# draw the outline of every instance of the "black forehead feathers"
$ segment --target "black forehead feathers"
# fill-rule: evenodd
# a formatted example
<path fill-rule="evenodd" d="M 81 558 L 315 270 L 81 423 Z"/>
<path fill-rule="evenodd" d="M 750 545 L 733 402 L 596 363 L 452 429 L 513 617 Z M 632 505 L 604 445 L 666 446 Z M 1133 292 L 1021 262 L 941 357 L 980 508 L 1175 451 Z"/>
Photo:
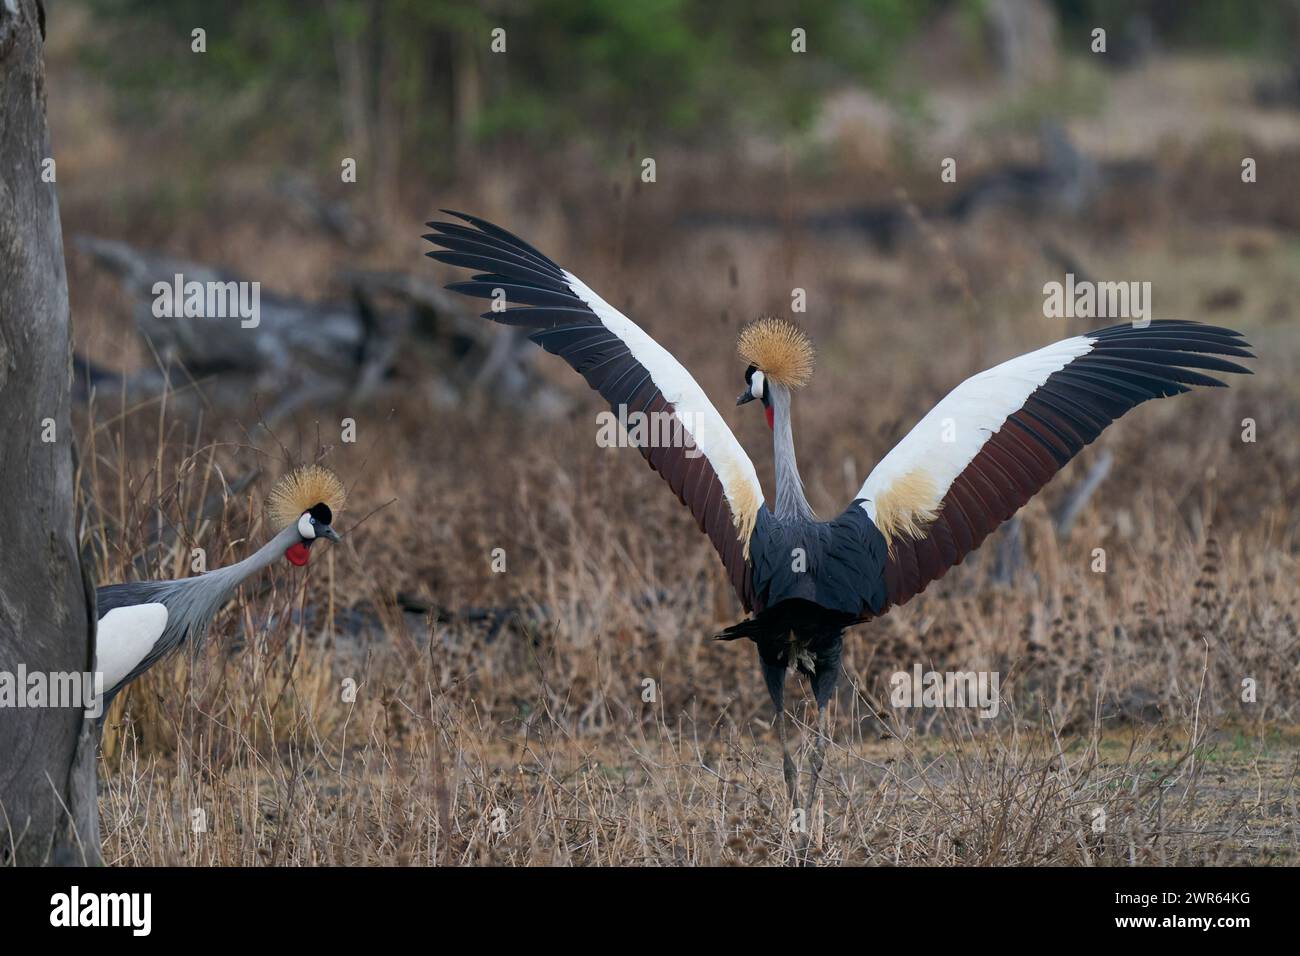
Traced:
<path fill-rule="evenodd" d="M 757 368 L 754 364 L 750 364 L 746 370 L 744 376 L 747 383 L 752 382 L 752 377 Z"/>
<path fill-rule="evenodd" d="M 332 513 L 330 508 L 325 503 L 321 502 L 308 509 L 308 513 L 319 523 L 329 525 L 332 523 Z"/>

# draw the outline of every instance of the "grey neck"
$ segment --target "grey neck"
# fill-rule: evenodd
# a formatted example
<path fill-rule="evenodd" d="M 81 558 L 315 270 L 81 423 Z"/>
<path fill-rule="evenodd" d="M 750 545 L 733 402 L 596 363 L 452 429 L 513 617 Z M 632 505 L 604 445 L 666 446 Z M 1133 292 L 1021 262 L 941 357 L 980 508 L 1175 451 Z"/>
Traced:
<path fill-rule="evenodd" d="M 796 460 L 791 426 L 791 394 L 788 389 L 769 381 L 768 386 L 773 412 L 774 461 L 776 476 L 776 517 L 783 520 L 801 519 L 811 521 L 817 519 L 806 499 Z"/>
<path fill-rule="evenodd" d="M 288 525 L 252 555 L 240 562 L 185 580 L 186 586 L 184 595 L 176 595 L 181 600 L 170 603 L 174 610 L 180 610 L 183 620 L 176 623 L 182 624 L 185 630 L 205 630 L 207 624 L 238 586 L 246 579 L 269 566 L 284 555 L 288 548 L 301 540 L 296 525 Z"/>
<path fill-rule="evenodd" d="M 226 587 L 228 593 L 250 576 L 269 566 L 284 555 L 288 548 L 300 540 L 300 536 L 296 526 L 292 524 L 283 529 L 257 551 L 244 560 L 222 568 L 214 569 L 201 577 L 202 581 L 217 582 Z"/>

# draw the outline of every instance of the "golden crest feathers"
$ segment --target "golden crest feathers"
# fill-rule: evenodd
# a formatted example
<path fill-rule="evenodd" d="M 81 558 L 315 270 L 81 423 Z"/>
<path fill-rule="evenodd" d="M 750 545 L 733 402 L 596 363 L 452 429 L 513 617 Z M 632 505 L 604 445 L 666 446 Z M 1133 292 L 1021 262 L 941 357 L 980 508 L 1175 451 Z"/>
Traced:
<path fill-rule="evenodd" d="M 792 389 L 800 388 L 807 384 L 812 375 L 815 353 L 811 340 L 803 330 L 793 323 L 778 317 L 766 316 L 748 325 L 741 332 L 738 344 L 738 352 L 742 358 L 762 371 L 768 380 Z"/>
<path fill-rule="evenodd" d="M 297 469 L 282 478 L 267 498 L 267 514 L 274 526 L 280 528 L 296 522 L 301 515 L 318 503 L 325 503 L 336 515 L 345 505 L 347 494 L 345 487 L 335 474 L 319 465 L 309 465 Z"/>

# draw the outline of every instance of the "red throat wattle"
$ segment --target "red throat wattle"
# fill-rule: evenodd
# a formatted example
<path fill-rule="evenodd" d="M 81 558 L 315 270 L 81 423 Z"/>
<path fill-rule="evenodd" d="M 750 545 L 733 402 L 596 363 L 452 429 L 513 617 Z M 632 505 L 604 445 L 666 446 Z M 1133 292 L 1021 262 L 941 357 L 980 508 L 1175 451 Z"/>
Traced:
<path fill-rule="evenodd" d="M 774 430 L 774 410 L 772 406 L 766 406 L 764 410 L 766 419 L 770 429 Z"/>
<path fill-rule="evenodd" d="M 288 548 L 285 553 L 286 559 L 292 564 L 299 567 L 305 566 L 308 562 L 310 553 L 308 546 L 302 542 L 298 542 Z"/>

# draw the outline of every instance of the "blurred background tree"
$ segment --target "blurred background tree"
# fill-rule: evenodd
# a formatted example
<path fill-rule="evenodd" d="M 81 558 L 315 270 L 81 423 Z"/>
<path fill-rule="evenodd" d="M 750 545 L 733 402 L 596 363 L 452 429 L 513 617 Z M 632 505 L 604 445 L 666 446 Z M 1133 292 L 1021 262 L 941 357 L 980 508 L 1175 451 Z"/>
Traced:
<path fill-rule="evenodd" d="M 935 9 L 952 5 L 936 0 L 815 0 L 801 4 L 794 20 L 782 2 L 703 3 L 686 0 L 549 0 L 471 4 L 449 0 L 333 0 L 322 7 L 285 0 L 215 5 L 199 0 L 181 0 L 162 6 L 148 0 L 90 0 L 109 36 L 87 58 L 120 93 L 120 107 L 142 121 L 175 106 L 175 93 L 186 93 L 213 142 L 274 137 L 280 150 L 288 139 L 314 151 L 323 141 L 352 148 L 392 172 L 409 156 L 447 169 L 470 160 L 479 142 L 584 137 L 620 153 L 628 136 L 720 137 L 750 125 L 807 124 L 814 98 L 838 82 L 885 83 L 893 52 Z M 795 25 L 806 31 L 809 56 L 789 56 Z M 504 28 L 508 52 L 493 62 L 492 30 Z M 206 30 L 206 57 L 190 53 L 190 31 Z M 282 120 L 268 127 L 266 115 Z"/>
<path fill-rule="evenodd" d="M 844 89 L 865 89 L 912 113 L 924 114 L 930 81 L 945 72 L 1000 77 L 1021 94 L 1004 112 L 1034 126 L 1044 108 L 1060 115 L 1095 103 L 1094 86 L 1057 82 L 1058 47 L 1087 59 L 1085 41 L 1094 25 L 1107 27 L 1109 48 L 1105 61 L 1086 60 L 1086 70 L 1122 69 L 1142 61 L 1154 47 L 1247 52 L 1289 64 L 1300 79 L 1300 0 L 804 0 L 795 11 L 778 0 L 481 0 L 331 0 L 319 5 L 286 0 L 214 4 L 201 0 L 87 0 L 96 38 L 79 55 L 108 88 L 118 122 L 141 133 L 184 130 L 183 141 L 164 139 L 188 174 L 187 188 L 202 196 L 205 178 L 232 159 L 290 167 L 323 182 L 337 176 L 341 157 L 356 158 L 372 209 L 394 209 L 401 182 L 442 180 L 476 172 L 476 163 L 491 155 L 561 158 L 575 146 L 610 164 L 634 143 L 734 146 L 751 134 L 795 142 L 813 127 L 829 94 Z M 794 27 L 806 31 L 807 55 L 791 54 Z M 205 30 L 206 54 L 191 53 L 191 31 Z M 504 29 L 505 54 L 492 52 L 493 30 Z"/>
<path fill-rule="evenodd" d="M 120 106 L 140 118 L 165 109 L 176 91 L 203 95 L 192 106 L 218 119 L 206 132 L 216 138 L 274 136 L 315 150 L 324 141 L 353 148 L 393 172 L 407 155 L 447 167 L 470 160 L 478 141 L 582 137 L 616 144 L 638 134 L 717 138 L 747 127 L 804 126 L 817 96 L 844 82 L 886 87 L 898 49 L 940 11 L 957 8 L 976 23 L 994 0 L 805 0 L 793 15 L 786 3 L 679 0 L 483 0 L 332 0 L 322 5 L 283 0 L 213 4 L 204 0 L 89 0 L 108 40 L 86 55 L 120 93 Z M 1051 4 L 1064 27 L 1120 26 L 1120 33 L 1148 28 L 1169 43 L 1291 52 L 1296 36 L 1297 5 L 1293 0 L 1055 0 Z M 806 30 L 809 56 L 787 56 L 794 25 Z M 198 27 L 206 30 L 207 56 L 191 55 L 189 34 Z M 507 54 L 492 63 L 491 32 L 505 29 Z M 282 120 L 272 128 L 263 121 L 268 113 Z"/>

